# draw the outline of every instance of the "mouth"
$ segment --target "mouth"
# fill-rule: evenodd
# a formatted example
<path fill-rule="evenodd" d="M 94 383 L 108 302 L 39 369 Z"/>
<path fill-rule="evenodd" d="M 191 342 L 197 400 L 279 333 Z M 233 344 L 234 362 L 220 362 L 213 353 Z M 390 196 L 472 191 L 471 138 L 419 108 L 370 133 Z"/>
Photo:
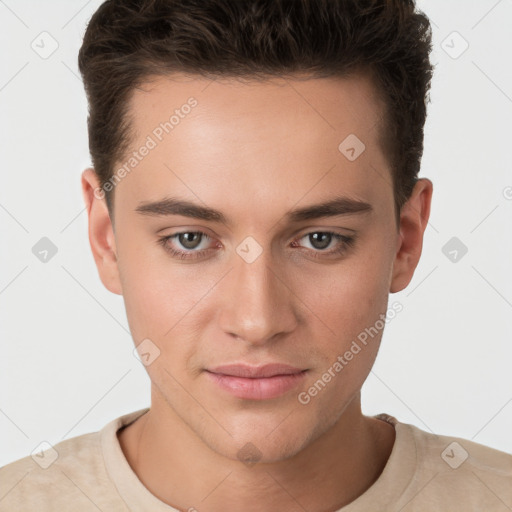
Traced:
<path fill-rule="evenodd" d="M 294 367 L 289 365 L 277 363 L 273 363 L 260 366 L 251 366 L 243 364 L 222 365 L 205 371 L 211 381 L 223 390 L 238 398 L 254 400 L 265 400 L 278 397 L 283 395 L 290 391 L 302 382 L 308 370 Z"/>

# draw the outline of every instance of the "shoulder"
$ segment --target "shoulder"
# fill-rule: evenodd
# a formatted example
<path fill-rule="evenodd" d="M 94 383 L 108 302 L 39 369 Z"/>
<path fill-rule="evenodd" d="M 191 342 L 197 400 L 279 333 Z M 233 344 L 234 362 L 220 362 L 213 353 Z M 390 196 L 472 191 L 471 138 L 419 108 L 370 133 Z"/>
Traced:
<path fill-rule="evenodd" d="M 67 506 L 71 503 L 76 503 L 78 511 L 82 509 L 79 504 L 85 504 L 83 510 L 96 509 L 93 503 L 87 503 L 94 499 L 95 489 L 105 481 L 106 475 L 102 459 L 100 440 L 100 433 L 96 432 L 75 437 L 61 442 L 52 447 L 48 447 L 0 468 L 0 511 L 9 510 L 50 510 L 57 506 Z"/>
<path fill-rule="evenodd" d="M 414 496 L 413 500 L 423 506 L 427 505 L 438 510 L 509 510 L 512 505 L 512 455 L 507 453 L 463 438 L 430 433 L 412 425 L 399 423 L 396 428 L 409 431 L 414 441 L 412 445 L 415 451 L 416 471 L 410 483 L 410 490 Z"/>
<path fill-rule="evenodd" d="M 41 450 L 0 468 L 0 511 L 36 510 L 40 511 L 65 510 L 73 503 L 73 509 L 78 511 L 99 510 L 127 510 L 108 474 L 104 459 L 104 444 L 115 442 L 116 430 L 141 412 L 136 412 L 118 418 L 105 425 L 102 430 L 77 436 L 63 441 L 53 446 L 43 446 Z"/>
<path fill-rule="evenodd" d="M 498 450 L 470 440 L 458 437 L 434 434 L 423 430 L 413 425 L 401 424 L 409 428 L 414 438 L 419 458 L 426 465 L 439 469 L 461 470 L 459 472 L 486 471 L 498 475 L 512 477 L 512 455 L 506 452 Z"/>

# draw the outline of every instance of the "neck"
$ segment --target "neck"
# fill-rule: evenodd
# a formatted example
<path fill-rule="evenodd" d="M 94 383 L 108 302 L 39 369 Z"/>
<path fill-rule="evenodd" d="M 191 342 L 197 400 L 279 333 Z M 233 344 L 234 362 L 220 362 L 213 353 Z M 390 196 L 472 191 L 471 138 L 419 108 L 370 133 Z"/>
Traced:
<path fill-rule="evenodd" d="M 147 489 L 162 501 L 180 510 L 199 510 L 203 512 L 216 512 L 276 510 L 308 510 L 313 511 L 336 510 L 351 502 L 366 491 L 377 479 L 389 458 L 395 437 L 394 427 L 384 422 L 361 414 L 359 393 L 349 404 L 333 427 L 292 457 L 275 462 L 246 465 L 237 460 L 227 458 L 212 450 L 175 414 L 161 397 L 153 396 L 151 409 L 132 424 L 119 432 L 119 441 L 129 464 Z"/>

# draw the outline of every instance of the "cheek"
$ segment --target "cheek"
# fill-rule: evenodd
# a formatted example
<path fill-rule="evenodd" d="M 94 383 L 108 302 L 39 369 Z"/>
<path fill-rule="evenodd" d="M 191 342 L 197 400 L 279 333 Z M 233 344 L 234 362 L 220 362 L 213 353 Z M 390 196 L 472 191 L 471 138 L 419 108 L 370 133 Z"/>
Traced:
<path fill-rule="evenodd" d="M 195 317 L 195 308 L 207 291 L 201 286 L 188 279 L 182 279 L 174 274 L 156 274 L 146 268 L 144 271 L 139 271 L 132 277 L 125 293 L 123 294 L 130 325 L 137 334 L 158 339 L 165 343 L 183 331 L 190 323 L 190 319 Z"/>
<path fill-rule="evenodd" d="M 184 284 L 183 289 L 181 281 L 169 275 L 164 276 L 146 267 L 143 271 L 136 272 L 130 280 L 130 284 L 124 298 L 127 316 L 135 346 L 142 342 L 147 344 L 147 340 L 151 340 L 149 353 L 159 355 L 146 368 L 151 379 L 159 389 L 169 389 L 179 394 L 179 387 L 174 379 L 181 383 L 186 378 L 187 368 L 194 367 L 194 354 L 197 350 L 197 332 L 203 328 L 197 323 L 203 320 L 196 317 L 194 306 L 200 298 L 200 291 Z"/>
<path fill-rule="evenodd" d="M 139 335 L 161 337 L 193 306 L 202 292 L 197 279 L 190 279 L 190 268 L 185 265 L 181 266 L 172 261 L 163 248 L 156 243 L 156 235 L 152 240 L 146 235 L 135 232 L 119 237 L 118 245 L 120 257 L 118 263 L 127 315 Z"/>
<path fill-rule="evenodd" d="M 170 260 L 163 249 L 157 247 L 152 250 L 143 251 L 134 247 L 132 252 L 124 252 L 131 257 L 122 259 L 120 267 L 123 284 L 123 297 L 131 333 L 136 345 L 148 337 L 158 348 L 161 355 L 154 366 L 147 367 L 150 373 L 159 367 L 164 366 L 175 375 L 183 372 L 183 367 L 194 366 L 193 360 L 201 334 L 212 320 L 212 310 L 205 311 L 205 306 L 217 282 L 223 276 L 220 271 L 210 272 L 202 271 L 195 265 L 180 264 Z"/>
<path fill-rule="evenodd" d="M 314 274 L 302 274 L 296 287 L 301 291 L 301 297 L 312 313 L 320 319 L 333 337 L 339 341 L 347 339 L 357 335 L 360 331 L 373 324 L 380 314 L 386 311 L 389 290 L 388 289 L 389 261 L 383 253 L 374 249 L 358 253 L 340 264 L 329 268 L 325 267 L 315 270 Z"/>
<path fill-rule="evenodd" d="M 361 258 L 355 264 L 340 265 L 336 272 L 324 277 L 318 275 L 314 286 L 307 287 L 308 303 L 312 311 L 311 316 L 316 325 L 325 326 L 321 333 L 317 329 L 313 334 L 319 362 L 299 397 L 299 403 L 308 405 L 324 415 L 326 410 L 331 412 L 333 422 L 341 412 L 340 407 L 348 402 L 361 387 L 366 379 L 376 358 L 385 323 L 380 316 L 386 312 L 388 297 L 386 273 L 386 262 L 378 259 L 365 261 Z M 329 418 L 325 417 L 325 421 L 329 422 Z M 320 318 L 320 323 L 314 317 Z"/>

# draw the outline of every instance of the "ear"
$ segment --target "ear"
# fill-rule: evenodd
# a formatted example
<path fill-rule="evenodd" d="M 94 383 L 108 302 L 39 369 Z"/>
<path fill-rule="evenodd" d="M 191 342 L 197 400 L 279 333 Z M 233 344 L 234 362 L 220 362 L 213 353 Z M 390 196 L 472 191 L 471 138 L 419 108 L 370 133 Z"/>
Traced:
<path fill-rule="evenodd" d="M 122 291 L 119 273 L 114 231 L 104 196 L 105 192 L 101 189 L 98 177 L 93 168 L 88 168 L 83 171 L 81 179 L 82 191 L 87 212 L 89 225 L 88 230 L 89 240 L 94 259 L 102 282 L 107 289 L 113 293 L 121 295 Z"/>
<path fill-rule="evenodd" d="M 428 178 L 421 178 L 416 183 L 410 198 L 403 206 L 401 210 L 400 217 L 399 235 L 397 243 L 397 250 L 394 262 L 390 290 L 391 294 L 401 291 L 408 285 L 412 278 L 420 258 L 422 250 L 424 232 L 426 228 L 430 214 L 431 201 L 433 190 L 433 184 Z"/>

